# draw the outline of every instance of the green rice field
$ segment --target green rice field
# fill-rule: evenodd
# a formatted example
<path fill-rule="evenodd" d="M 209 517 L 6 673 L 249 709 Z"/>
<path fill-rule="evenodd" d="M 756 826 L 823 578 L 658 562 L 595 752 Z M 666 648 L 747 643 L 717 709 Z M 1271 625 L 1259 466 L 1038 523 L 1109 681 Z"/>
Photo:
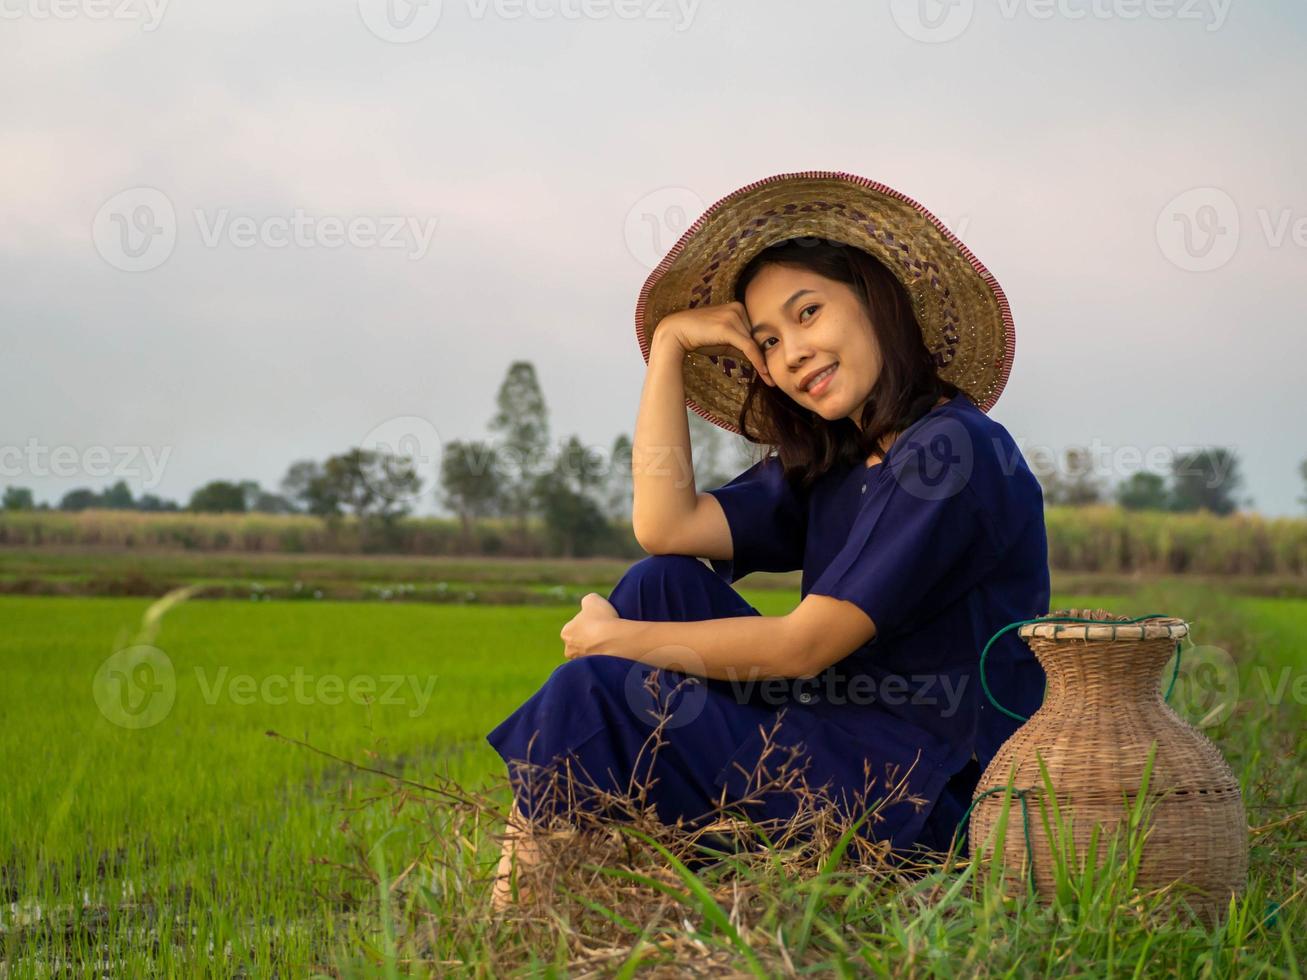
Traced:
<path fill-rule="evenodd" d="M 0 976 L 274 976 L 501 975 L 518 970 L 571 976 L 566 949 L 534 949 L 485 915 L 496 852 L 488 825 L 459 831 L 396 814 L 392 775 L 427 784 L 446 778 L 507 805 L 502 766 L 483 735 L 539 686 L 561 659 L 558 631 L 575 606 L 321 601 L 304 602 L 198 598 L 176 604 L 151 626 L 142 622 L 151 598 L 5 596 L 0 605 Z M 1195 642 L 1228 651 L 1239 672 L 1238 708 L 1204 732 L 1218 744 L 1241 779 L 1253 833 L 1250 887 L 1220 930 L 1151 928 L 1133 916 L 1130 897 L 1080 894 L 1076 908 L 1000 907 L 953 889 L 860 894 L 822 883 L 779 885 L 755 932 L 721 920 L 687 887 L 685 917 L 700 943 L 746 975 L 812 971 L 834 975 L 966 976 L 976 975 L 1302 976 L 1307 938 L 1307 779 L 1301 770 L 1307 733 L 1307 600 L 1229 596 L 1174 579 L 1146 583 L 1128 595 L 1054 595 L 1054 608 L 1093 605 L 1132 615 L 1159 611 L 1192 619 Z M 634 936 L 601 973 L 630 975 L 659 961 L 657 949 Z M 782 614 L 798 599 L 794 590 L 743 590 L 764 614 Z M 420 962 L 407 942 L 415 909 L 428 926 Z M 124 704 L 111 671 L 130 676 L 142 698 Z M 126 657 L 145 638 L 154 653 Z"/>

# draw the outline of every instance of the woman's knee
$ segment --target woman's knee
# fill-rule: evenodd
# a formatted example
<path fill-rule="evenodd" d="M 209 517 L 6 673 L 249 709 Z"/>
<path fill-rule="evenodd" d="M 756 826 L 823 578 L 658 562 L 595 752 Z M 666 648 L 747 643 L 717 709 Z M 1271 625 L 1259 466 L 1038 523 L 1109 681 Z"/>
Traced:
<path fill-rule="evenodd" d="M 683 554 L 665 554 L 645 557 L 631 565 L 610 594 L 609 600 L 622 618 L 650 621 L 690 621 L 757 613 L 723 579 L 696 557 Z"/>
<path fill-rule="evenodd" d="M 621 679 L 628 670 L 641 666 L 634 660 L 601 653 L 567 660 L 556 667 L 550 680 L 552 684 L 564 698 L 611 691 L 615 679 Z"/>
<path fill-rule="evenodd" d="M 637 561 L 630 566 L 619 583 L 629 580 L 636 583 L 651 579 L 661 582 L 669 577 L 713 575 L 710 569 L 695 557 L 683 554 L 660 554 L 651 555 Z"/>
<path fill-rule="evenodd" d="M 592 718 L 602 718 L 608 728 L 616 728 L 640 741 L 661 723 L 674 729 L 699 716 L 707 695 L 702 678 L 673 668 L 661 668 L 627 658 L 597 654 L 569 661 L 556 668 L 549 684 L 553 709 L 560 712 L 568 711 Z"/>

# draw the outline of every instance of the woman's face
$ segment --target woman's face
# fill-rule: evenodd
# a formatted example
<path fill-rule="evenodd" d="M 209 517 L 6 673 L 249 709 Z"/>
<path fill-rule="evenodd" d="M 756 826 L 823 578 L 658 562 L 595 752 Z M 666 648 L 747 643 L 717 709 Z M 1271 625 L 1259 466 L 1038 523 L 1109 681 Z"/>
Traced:
<path fill-rule="evenodd" d="M 858 425 L 861 409 L 873 390 L 882 369 L 881 354 L 868 316 L 851 287 L 811 271 L 773 263 L 763 267 L 746 288 L 744 303 L 755 341 L 761 346 L 770 372 L 779 389 L 800 405 L 814 411 L 829 422 L 846 417 Z M 834 366 L 834 371 L 808 380 L 810 375 Z"/>

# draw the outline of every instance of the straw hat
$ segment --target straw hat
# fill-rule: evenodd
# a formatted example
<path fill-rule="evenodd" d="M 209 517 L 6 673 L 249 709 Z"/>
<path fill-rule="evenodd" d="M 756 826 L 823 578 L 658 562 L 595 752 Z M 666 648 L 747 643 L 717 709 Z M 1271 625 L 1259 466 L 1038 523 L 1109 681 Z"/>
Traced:
<path fill-rule="evenodd" d="M 646 364 L 650 356 L 652 332 L 664 316 L 680 310 L 732 302 L 738 273 L 761 250 L 792 237 L 818 237 L 861 248 L 881 260 L 905 286 L 940 376 L 960 388 L 985 412 L 994 405 L 1008 379 L 1016 341 L 1011 312 L 999 284 L 972 252 L 930 212 L 907 196 L 879 182 L 843 172 L 807 171 L 781 174 L 751 183 L 715 202 L 686 231 L 649 276 L 640 292 L 636 312 L 636 335 Z M 689 408 L 728 431 L 741 434 L 736 423 L 754 367 L 747 358 L 696 352 L 687 353 L 682 370 Z"/>

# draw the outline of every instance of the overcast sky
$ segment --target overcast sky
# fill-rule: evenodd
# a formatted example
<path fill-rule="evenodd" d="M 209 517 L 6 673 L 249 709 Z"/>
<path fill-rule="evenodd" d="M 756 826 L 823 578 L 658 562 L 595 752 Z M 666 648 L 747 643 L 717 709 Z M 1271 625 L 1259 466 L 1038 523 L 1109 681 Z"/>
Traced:
<path fill-rule="evenodd" d="M 1154 458 L 1208 444 L 1238 451 L 1256 508 L 1268 514 L 1303 513 L 1298 463 L 1306 456 L 1304 274 L 1307 264 L 1307 142 L 1303 122 L 1307 12 L 1297 0 L 934 0 L 855 3 L 736 0 L 260 0 L 0 0 L 0 332 L 5 370 L 0 395 L 0 484 L 21 484 L 52 503 L 73 486 L 104 487 L 123 472 L 133 489 L 182 500 L 209 478 L 250 478 L 275 487 L 291 460 L 325 456 L 407 428 L 432 441 L 484 437 L 496 390 L 513 358 L 534 362 L 549 404 L 554 439 L 575 433 L 602 450 L 633 427 L 644 370 L 632 323 L 640 285 L 689 220 L 740 185 L 784 171 L 848 170 L 899 188 L 942 218 L 996 275 L 1012 305 L 1018 339 L 1012 377 L 992 413 L 1024 447 L 1099 446 L 1100 475 L 1115 482 Z"/>

